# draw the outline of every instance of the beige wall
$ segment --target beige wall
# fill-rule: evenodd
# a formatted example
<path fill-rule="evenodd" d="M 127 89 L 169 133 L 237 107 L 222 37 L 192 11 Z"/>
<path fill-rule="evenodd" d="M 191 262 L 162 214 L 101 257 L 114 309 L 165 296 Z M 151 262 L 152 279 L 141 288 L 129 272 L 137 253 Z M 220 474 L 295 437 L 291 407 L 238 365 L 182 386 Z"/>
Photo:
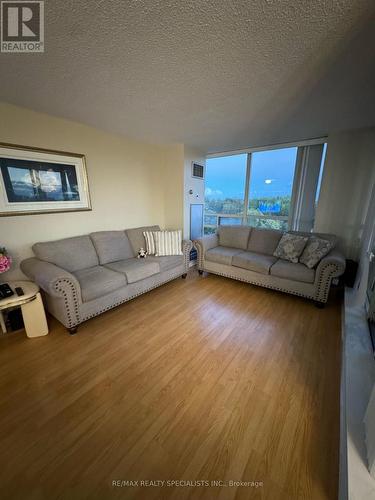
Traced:
<path fill-rule="evenodd" d="M 327 155 L 322 182 L 321 190 L 316 214 L 314 230 L 322 232 L 332 232 L 341 237 L 345 253 L 348 258 L 358 259 L 363 233 L 364 225 L 372 189 L 375 179 L 375 128 L 359 130 L 343 132 L 329 135 L 328 140 Z"/>
<path fill-rule="evenodd" d="M 34 242 L 55 239 L 87 233 L 98 230 L 127 228 L 141 225 L 156 224 L 171 227 L 183 227 L 183 145 L 177 145 L 161 147 L 128 140 L 122 137 L 110 135 L 90 127 L 0 103 L 0 142 L 47 148 L 85 154 L 86 158 L 93 210 L 89 212 L 82 212 L 6 217 L 0 218 L 0 245 L 6 246 L 15 259 L 13 269 L 2 277 L 8 279 L 22 276 L 18 268 L 20 260 L 32 255 L 31 246 Z M 181 163 L 176 162 L 177 157 Z"/>
<path fill-rule="evenodd" d="M 183 144 L 175 144 L 162 148 L 162 165 L 161 176 L 159 180 L 161 184 L 163 192 L 163 206 L 164 224 L 166 229 L 182 229 L 183 225 L 183 197 L 184 181 L 183 170 L 184 148 Z"/>

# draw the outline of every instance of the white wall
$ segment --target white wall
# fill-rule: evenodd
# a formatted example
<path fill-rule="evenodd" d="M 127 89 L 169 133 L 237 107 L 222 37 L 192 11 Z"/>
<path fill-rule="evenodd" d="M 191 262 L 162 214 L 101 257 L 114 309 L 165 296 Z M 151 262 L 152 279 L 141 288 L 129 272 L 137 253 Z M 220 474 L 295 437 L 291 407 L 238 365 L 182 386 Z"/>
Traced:
<path fill-rule="evenodd" d="M 195 161 L 201 164 L 205 165 L 205 156 L 203 152 L 196 149 L 193 149 L 185 146 L 184 151 L 184 225 L 184 238 L 190 238 L 190 204 L 204 204 L 204 197 L 205 183 L 203 179 L 197 179 L 192 177 L 192 162 Z M 192 195 L 188 192 L 192 190 Z"/>
<path fill-rule="evenodd" d="M 366 301 L 366 295 L 368 283 L 369 267 L 369 252 L 374 251 L 375 245 L 375 183 L 374 181 L 368 210 L 364 226 L 363 235 L 359 257 L 359 267 L 358 269 L 355 287 L 356 291 L 353 298 L 355 299 L 353 305 L 363 306 Z"/>
<path fill-rule="evenodd" d="M 85 154 L 86 158 L 93 211 L 82 212 L 4 217 L 0 218 L 0 246 L 5 245 L 14 258 L 13 269 L 1 278 L 9 279 L 23 276 L 17 266 L 21 260 L 32 255 L 31 245 L 36 241 L 51 240 L 107 229 L 121 229 L 151 224 L 182 227 L 183 221 L 183 145 L 175 145 L 162 147 L 129 140 L 119 136 L 114 136 L 84 125 L 33 112 L 22 108 L 0 103 L 0 142 L 10 143 Z"/>
<path fill-rule="evenodd" d="M 184 238 L 190 238 L 190 205 L 193 203 L 200 203 L 204 204 L 204 180 L 193 178 L 191 174 L 191 164 L 193 160 L 205 165 L 205 156 L 203 152 L 180 144 L 173 144 L 162 148 L 162 154 L 163 164 L 161 172 L 164 197 L 164 220 L 166 229 L 182 229 Z M 192 190 L 193 194 L 188 193 Z"/>
<path fill-rule="evenodd" d="M 329 135 L 326 160 L 318 206 L 316 213 L 314 231 L 335 233 L 342 239 L 343 249 L 347 258 L 357 259 L 360 251 L 364 225 L 372 189 L 375 179 L 375 128 L 344 132 Z"/>

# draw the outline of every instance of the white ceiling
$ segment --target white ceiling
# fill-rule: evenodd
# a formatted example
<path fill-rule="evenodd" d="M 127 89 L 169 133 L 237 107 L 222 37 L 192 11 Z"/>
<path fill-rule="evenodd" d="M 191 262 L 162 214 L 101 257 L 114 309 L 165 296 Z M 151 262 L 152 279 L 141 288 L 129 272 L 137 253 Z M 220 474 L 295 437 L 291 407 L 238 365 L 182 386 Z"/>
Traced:
<path fill-rule="evenodd" d="M 89 124 L 105 130 L 154 142 L 181 142 L 211 152 L 317 137 L 336 130 L 375 125 L 375 35 L 374 22 L 375 2 L 370 0 L 109 0 L 47 0 L 46 5 L 46 52 L 42 54 L 0 54 L 1 72 L 0 99 L 43 112 Z"/>

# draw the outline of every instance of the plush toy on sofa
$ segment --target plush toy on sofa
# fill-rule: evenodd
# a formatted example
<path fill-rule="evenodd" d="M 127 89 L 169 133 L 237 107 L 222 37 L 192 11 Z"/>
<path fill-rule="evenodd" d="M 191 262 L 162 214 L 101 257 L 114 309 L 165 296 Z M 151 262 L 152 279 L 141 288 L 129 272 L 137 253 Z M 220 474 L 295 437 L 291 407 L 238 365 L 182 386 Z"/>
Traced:
<path fill-rule="evenodd" d="M 146 251 L 141 247 L 139 251 L 138 252 L 138 256 L 136 257 L 141 258 L 146 258 L 147 256 L 147 251 Z"/>

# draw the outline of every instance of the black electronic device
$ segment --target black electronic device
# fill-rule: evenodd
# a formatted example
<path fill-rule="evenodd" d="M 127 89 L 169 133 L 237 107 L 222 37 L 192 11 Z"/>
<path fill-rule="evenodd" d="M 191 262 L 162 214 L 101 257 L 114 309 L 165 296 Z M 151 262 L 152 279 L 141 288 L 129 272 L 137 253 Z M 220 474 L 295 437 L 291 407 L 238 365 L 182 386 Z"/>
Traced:
<path fill-rule="evenodd" d="M 7 298 L 15 294 L 9 285 L 10 284 L 4 283 L 2 284 L 0 284 L 0 300 L 3 299 Z"/>

